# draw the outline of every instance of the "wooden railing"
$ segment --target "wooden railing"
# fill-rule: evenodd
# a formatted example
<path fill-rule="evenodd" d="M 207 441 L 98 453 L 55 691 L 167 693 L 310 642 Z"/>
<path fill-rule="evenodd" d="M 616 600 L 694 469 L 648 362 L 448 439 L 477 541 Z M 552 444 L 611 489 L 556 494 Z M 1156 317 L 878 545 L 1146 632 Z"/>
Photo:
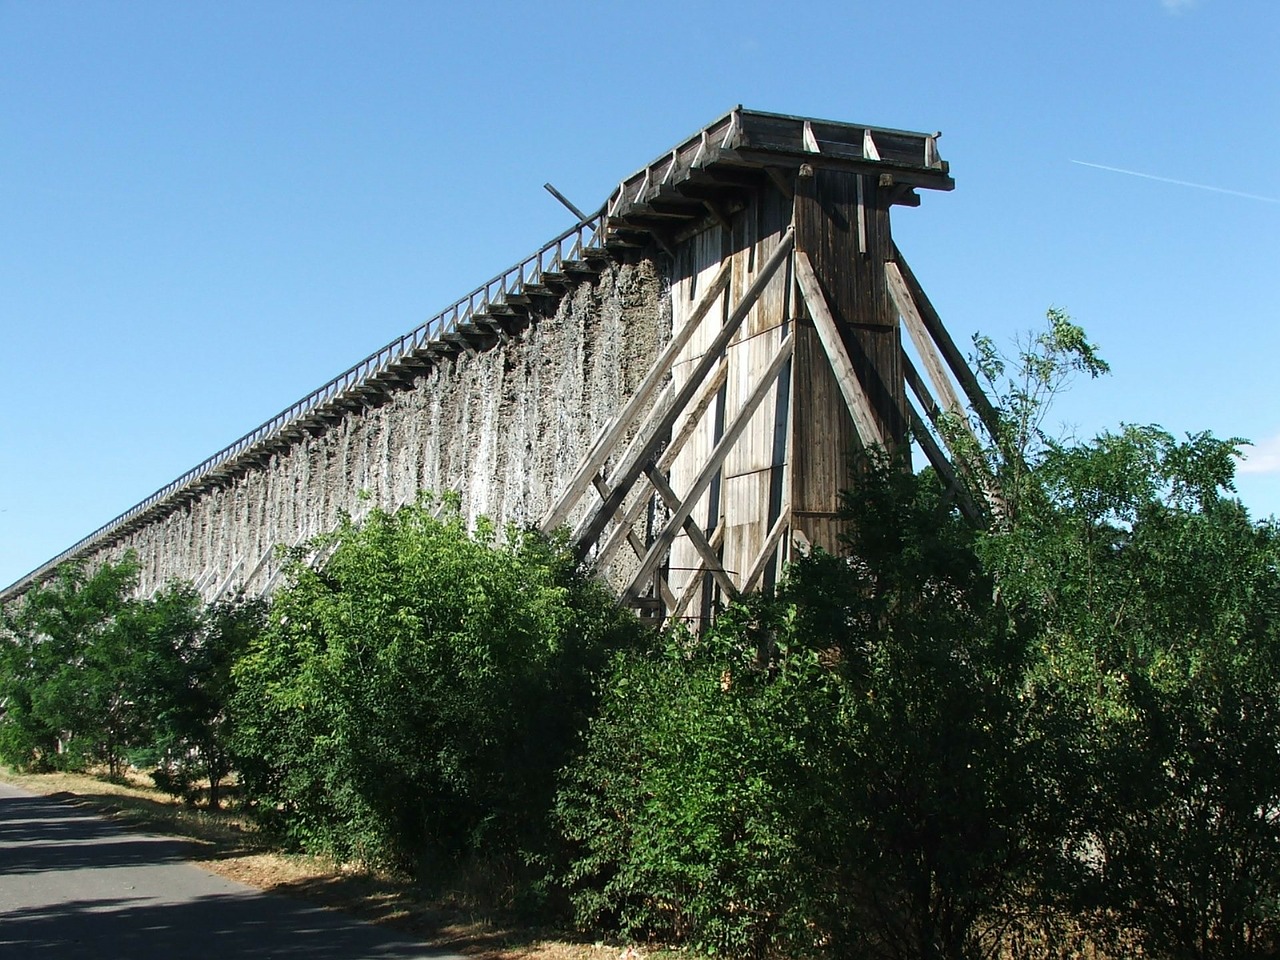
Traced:
<path fill-rule="evenodd" d="M 419 355 L 451 334 L 465 333 L 475 320 L 530 287 L 541 286 L 544 278 L 562 273 L 562 266 L 603 254 L 605 219 L 603 210 L 568 229 L 528 257 L 462 297 L 412 331 L 382 347 L 303 398 L 216 453 L 0 592 L 0 602 L 22 593 L 31 584 L 47 577 L 58 565 L 82 553 L 133 524 L 139 524 L 166 501 L 233 472 L 241 461 L 282 445 L 296 427 L 318 420 L 364 388 L 376 383 L 379 376 L 394 371 L 403 360 Z"/>

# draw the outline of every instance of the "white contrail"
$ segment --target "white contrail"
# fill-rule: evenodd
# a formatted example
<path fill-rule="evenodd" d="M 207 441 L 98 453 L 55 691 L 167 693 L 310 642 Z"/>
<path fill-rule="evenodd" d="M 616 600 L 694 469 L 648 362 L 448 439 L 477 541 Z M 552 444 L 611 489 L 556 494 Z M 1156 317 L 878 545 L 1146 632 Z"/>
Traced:
<path fill-rule="evenodd" d="M 1131 170 L 1073 159 L 1069 162 L 1097 169 L 1129 175 L 1151 180 L 1194 188 L 1271 203 L 1280 203 L 1280 198 L 1269 197 L 1240 191 L 1149 174 Z"/>

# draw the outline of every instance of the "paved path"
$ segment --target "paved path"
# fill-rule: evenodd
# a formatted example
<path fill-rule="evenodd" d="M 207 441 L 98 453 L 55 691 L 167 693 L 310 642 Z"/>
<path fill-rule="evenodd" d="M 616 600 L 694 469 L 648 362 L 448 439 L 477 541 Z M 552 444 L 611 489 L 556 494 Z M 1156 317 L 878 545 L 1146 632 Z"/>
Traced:
<path fill-rule="evenodd" d="M 188 846 L 179 840 L 131 833 L 65 802 L 29 794 L 0 782 L 0 959 L 49 958 L 59 960 L 172 960 L 183 957 L 237 960 L 244 958 L 306 958 L 310 960 L 414 960 L 445 956 L 381 929 L 329 911 L 223 879 L 184 862 Z"/>

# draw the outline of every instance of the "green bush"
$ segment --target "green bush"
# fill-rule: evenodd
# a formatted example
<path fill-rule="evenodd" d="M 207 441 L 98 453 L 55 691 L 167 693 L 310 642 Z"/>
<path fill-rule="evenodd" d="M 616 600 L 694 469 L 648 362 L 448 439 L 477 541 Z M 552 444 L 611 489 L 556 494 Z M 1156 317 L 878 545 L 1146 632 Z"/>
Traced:
<path fill-rule="evenodd" d="M 993 600 L 993 586 L 976 560 L 973 531 L 938 494 L 935 480 L 872 460 L 850 496 L 859 510 L 849 560 L 820 553 L 795 565 L 776 596 L 732 607 L 701 638 L 672 637 L 663 650 L 617 658 L 583 754 L 567 773 L 557 812 L 578 853 L 566 876 L 580 925 L 692 944 L 704 951 L 739 956 L 977 957 L 984 954 L 1018 901 L 1035 864 L 1051 854 L 1055 840 L 1035 778 L 1037 750 L 1028 707 L 1019 696 L 1024 667 L 1022 642 Z"/>
<path fill-rule="evenodd" d="M 760 603 L 730 610 L 698 641 L 676 633 L 663 649 L 617 656 L 607 683 L 601 713 L 591 729 L 582 758 L 568 769 L 556 812 L 565 835 L 575 846 L 576 857 L 564 876 L 580 926 L 596 930 L 616 930 L 629 937 L 690 943 L 706 952 L 750 957 L 770 948 L 813 946 L 806 923 L 809 888 L 800 832 L 808 817 L 805 807 L 816 786 L 806 740 L 831 706 L 830 692 L 813 656 L 790 658 L 773 677 L 755 668 L 754 653 L 740 644 L 757 614 L 772 615 L 779 607 Z"/>
<path fill-rule="evenodd" d="M 472 537 L 455 507 L 436 519 L 425 500 L 391 515 L 375 510 L 359 525 L 347 522 L 331 537 L 298 551 L 287 587 L 277 593 L 266 630 L 236 667 L 235 743 L 243 790 L 264 821 L 302 847 L 428 875 L 433 867 L 477 857 L 517 864 L 544 862 L 556 846 L 547 821 L 557 773 L 594 706 L 596 674 L 611 649 L 630 640 L 637 628 L 597 583 L 578 576 L 571 555 L 560 546 L 514 530 L 501 540 L 485 525 Z M 311 549 L 333 550 L 323 569 L 313 570 L 300 560 Z"/>

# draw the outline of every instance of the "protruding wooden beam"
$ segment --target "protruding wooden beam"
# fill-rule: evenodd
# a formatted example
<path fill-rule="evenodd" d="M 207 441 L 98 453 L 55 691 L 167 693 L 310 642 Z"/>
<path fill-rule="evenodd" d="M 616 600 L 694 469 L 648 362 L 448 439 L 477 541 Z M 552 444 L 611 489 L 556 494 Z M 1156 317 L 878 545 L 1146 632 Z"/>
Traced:
<path fill-rule="evenodd" d="M 818 279 L 807 254 L 799 250 L 795 256 L 797 281 L 820 341 L 831 365 L 846 405 L 852 417 L 859 436 L 864 446 L 884 446 L 884 439 L 875 421 L 870 401 L 856 373 L 821 289 Z"/>
<path fill-rule="evenodd" d="M 971 406 L 992 438 L 997 437 L 999 432 L 999 416 L 970 367 L 943 324 L 940 317 L 901 253 L 895 246 L 896 264 L 924 325 L 967 397 Z"/>

